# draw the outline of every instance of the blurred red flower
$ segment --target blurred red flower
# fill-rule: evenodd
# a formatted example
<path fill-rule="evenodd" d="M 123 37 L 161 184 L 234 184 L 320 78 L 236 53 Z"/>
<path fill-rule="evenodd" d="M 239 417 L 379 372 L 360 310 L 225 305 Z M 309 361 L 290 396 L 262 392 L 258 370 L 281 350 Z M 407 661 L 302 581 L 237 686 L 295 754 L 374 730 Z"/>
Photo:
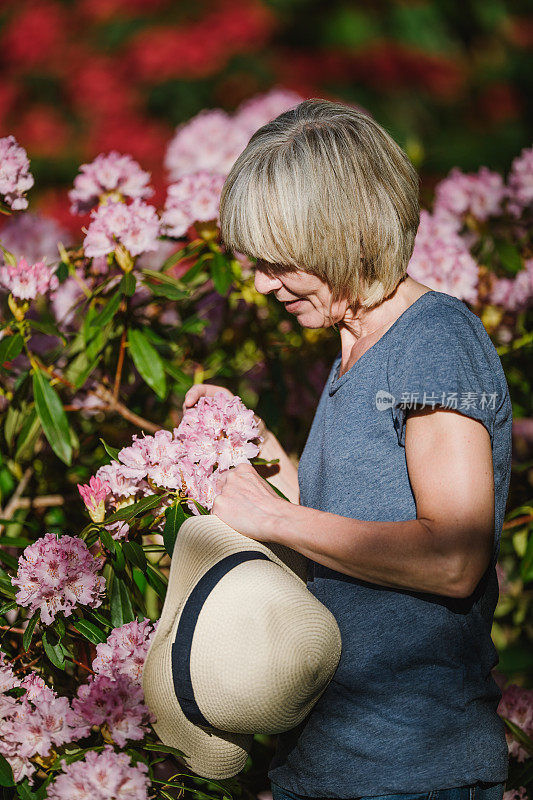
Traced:
<path fill-rule="evenodd" d="M 22 4 L 8 21 L 0 38 L 0 47 L 3 57 L 7 63 L 25 71 L 44 65 L 50 67 L 55 61 L 65 39 L 68 27 L 66 14 L 62 6 L 49 0 L 36 0 L 32 2 Z"/>

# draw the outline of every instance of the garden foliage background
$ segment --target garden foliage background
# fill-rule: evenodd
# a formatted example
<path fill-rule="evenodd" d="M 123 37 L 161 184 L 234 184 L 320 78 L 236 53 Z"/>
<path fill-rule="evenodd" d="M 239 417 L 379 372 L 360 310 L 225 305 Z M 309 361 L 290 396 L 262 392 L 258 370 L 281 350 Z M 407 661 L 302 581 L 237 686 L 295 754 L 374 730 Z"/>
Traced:
<path fill-rule="evenodd" d="M 319 97 L 355 104 L 375 116 L 405 149 L 419 171 L 424 214 L 409 274 L 428 285 L 460 297 L 481 317 L 501 356 L 513 401 L 513 470 L 499 565 L 500 595 L 492 636 L 499 652 L 498 679 L 510 688 L 501 711 L 507 720 L 511 763 L 509 790 L 523 798 L 532 785 L 533 683 L 533 491 L 532 310 L 533 292 L 531 104 L 533 24 L 526 3 L 499 0 L 354 2 L 298 0 L 211 0 L 192 4 L 167 0 L 80 0 L 76 2 L 5 2 L 0 8 L 0 137 L 12 136 L 27 153 L 34 182 L 27 192 L 28 207 L 3 205 L 0 242 L 15 258 L 15 273 L 24 255 L 31 266 L 44 257 L 55 273 L 26 306 L 6 282 L 9 255 L 5 254 L 1 302 L 0 487 L 0 645 L 19 680 L 36 672 L 61 696 L 72 698 L 91 674 L 104 671 L 94 664 L 113 628 L 133 624 L 140 652 L 160 611 L 172 537 L 184 505 L 163 481 L 121 500 L 118 489 L 105 501 L 105 520 L 85 506 L 78 490 L 137 435 L 180 426 L 182 397 L 193 382 L 206 381 L 226 386 L 257 412 L 297 461 L 338 343 L 335 331 L 302 330 L 274 299 L 256 294 L 246 256 L 226 252 L 214 223 L 220 180 L 256 128 L 304 98 Z M 96 719 L 79 748 L 58 737 L 28 756 L 13 789 L 5 763 L 0 775 L 3 791 L 25 797 L 70 797 L 71 786 L 52 788 L 65 751 L 74 764 L 89 751 L 110 758 L 106 743 L 127 754 L 132 764 L 150 764 L 148 789 L 140 766 L 129 797 L 176 796 L 180 786 L 195 796 L 255 795 L 267 788 L 266 769 L 275 740 L 258 735 L 244 773 L 221 786 L 188 775 L 171 754 L 156 751 L 157 739 L 138 705 L 135 718 L 140 734 L 126 744 Z M 48 533 L 79 537 L 101 561 L 106 593 L 98 612 L 89 595 L 73 613 L 48 623 L 27 604 L 15 601 L 14 577 L 22 550 Z M 113 151 L 132 157 L 122 168 L 131 188 L 107 199 L 133 201 L 146 229 L 141 237 L 122 221 L 100 220 L 102 228 L 89 234 L 101 196 L 71 195 L 81 166 Z M 122 225 L 122 247 L 101 243 L 111 224 Z M 116 663 L 129 664 L 126 643 L 108 643 Z M 111 176 L 120 173 L 115 156 L 107 165 Z M 124 507 L 144 497 L 144 505 L 128 512 Z M 15 703 L 16 687 L 5 690 Z"/>

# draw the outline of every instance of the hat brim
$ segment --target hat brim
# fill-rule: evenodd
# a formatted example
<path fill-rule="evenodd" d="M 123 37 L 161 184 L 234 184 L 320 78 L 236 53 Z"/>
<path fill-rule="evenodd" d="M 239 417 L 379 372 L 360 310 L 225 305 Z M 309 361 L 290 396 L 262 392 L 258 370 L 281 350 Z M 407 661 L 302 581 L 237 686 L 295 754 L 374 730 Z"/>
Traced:
<path fill-rule="evenodd" d="M 215 515 L 202 515 L 188 518 L 178 531 L 171 564 L 167 591 L 159 622 L 150 644 L 143 667 L 142 684 L 146 703 L 156 717 L 153 727 L 162 742 L 182 752 L 184 762 L 197 775 L 213 779 L 222 779 L 235 776 L 244 768 L 254 735 L 228 732 L 192 723 L 184 713 L 176 696 L 172 667 L 172 648 L 183 607 L 189 594 L 203 574 L 221 558 L 244 549 L 258 551 L 304 582 L 306 560 L 301 554 L 284 547 L 258 542 L 237 532 Z"/>

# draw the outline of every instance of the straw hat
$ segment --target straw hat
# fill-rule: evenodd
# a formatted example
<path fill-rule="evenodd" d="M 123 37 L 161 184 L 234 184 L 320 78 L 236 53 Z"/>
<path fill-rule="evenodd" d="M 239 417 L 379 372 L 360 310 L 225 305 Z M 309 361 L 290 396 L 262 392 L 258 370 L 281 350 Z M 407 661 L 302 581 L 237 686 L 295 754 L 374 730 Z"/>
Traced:
<path fill-rule="evenodd" d="M 167 592 L 160 619 L 145 660 L 142 681 L 146 702 L 158 720 L 152 725 L 163 743 L 183 752 L 185 763 L 198 775 L 216 780 L 233 776 L 243 769 L 255 733 L 274 734 L 289 730 L 302 721 L 325 690 L 338 665 L 341 652 L 341 636 L 334 615 L 308 591 L 305 580 L 306 558 L 282 545 L 261 543 L 241 534 L 212 514 L 189 517 L 180 527 L 173 552 Z"/>

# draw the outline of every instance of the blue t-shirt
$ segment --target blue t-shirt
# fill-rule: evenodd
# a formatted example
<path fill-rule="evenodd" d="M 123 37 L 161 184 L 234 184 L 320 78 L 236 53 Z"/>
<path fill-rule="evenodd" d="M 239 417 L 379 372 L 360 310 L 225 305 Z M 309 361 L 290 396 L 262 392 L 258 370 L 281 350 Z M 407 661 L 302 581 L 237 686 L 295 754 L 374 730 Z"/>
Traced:
<path fill-rule="evenodd" d="M 496 565 L 510 479 L 512 410 L 507 383 L 500 359 L 480 319 L 461 300 L 440 291 L 429 291 L 418 298 L 343 376 L 338 377 L 341 354 L 337 354 L 322 394 L 297 471 L 302 505 L 350 518 L 372 521 L 400 521 L 416 519 L 416 506 L 408 475 L 405 452 L 405 419 L 410 407 L 452 408 L 483 423 L 491 437 L 495 493 L 495 521 L 492 560 L 472 595 L 466 599 L 386 587 L 354 578 L 309 560 L 308 589 L 335 615 L 342 637 L 342 656 L 334 677 L 305 720 L 293 730 L 280 734 L 268 774 L 272 782 L 298 794 L 314 797 L 345 798 L 407 792 L 419 793 L 483 781 L 504 782 L 509 772 L 504 723 L 496 712 L 502 694 L 490 672 L 498 663 L 498 655 L 490 635 L 498 593 Z"/>

